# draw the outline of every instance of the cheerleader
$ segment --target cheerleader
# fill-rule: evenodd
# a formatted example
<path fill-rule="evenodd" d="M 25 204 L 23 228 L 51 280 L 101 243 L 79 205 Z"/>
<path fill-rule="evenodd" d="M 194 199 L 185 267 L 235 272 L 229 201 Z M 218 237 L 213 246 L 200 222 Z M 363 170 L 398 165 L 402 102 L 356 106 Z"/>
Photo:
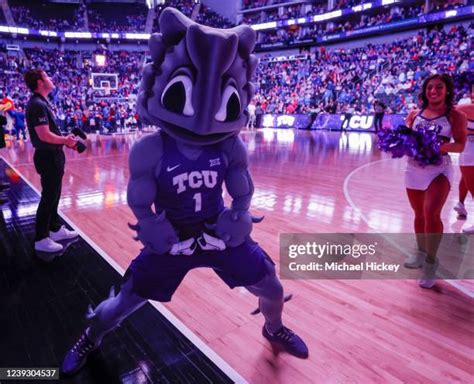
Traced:
<path fill-rule="evenodd" d="M 467 216 L 467 212 L 464 206 L 463 201 L 469 191 L 473 197 L 474 195 L 474 103 L 473 105 L 474 97 L 474 91 L 473 93 L 474 86 L 471 86 L 471 104 L 457 105 L 456 110 L 466 115 L 467 119 L 467 139 L 465 147 L 459 158 L 459 163 L 461 171 L 462 177 L 459 188 L 460 192 L 460 202 L 454 207 L 460 216 Z M 474 225 L 463 228 L 462 232 L 467 233 L 474 233 Z M 458 210 L 462 208 L 462 211 Z"/>
<path fill-rule="evenodd" d="M 408 158 L 405 174 L 405 184 L 409 201 L 415 215 L 414 224 L 418 247 L 418 253 L 409 258 L 404 265 L 408 268 L 422 268 L 423 270 L 419 285 L 424 288 L 432 288 L 435 283 L 435 275 L 438 263 L 436 256 L 443 232 L 443 224 L 441 218 L 441 212 L 447 198 L 452 183 L 453 171 L 449 152 L 462 153 L 466 140 L 466 116 L 453 108 L 454 90 L 453 82 L 451 76 L 435 74 L 427 78 L 423 83 L 420 96 L 421 110 L 411 111 L 407 118 L 407 126 L 416 130 L 428 126 L 437 129 L 439 138 L 443 141 L 440 149 L 443 156 L 443 162 L 439 165 L 420 166 L 413 158 Z"/>

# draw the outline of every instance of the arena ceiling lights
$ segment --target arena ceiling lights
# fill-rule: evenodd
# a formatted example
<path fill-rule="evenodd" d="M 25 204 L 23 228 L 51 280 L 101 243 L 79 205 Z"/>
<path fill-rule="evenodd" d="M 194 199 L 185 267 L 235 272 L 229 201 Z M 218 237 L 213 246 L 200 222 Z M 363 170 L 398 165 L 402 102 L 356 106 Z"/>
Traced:
<path fill-rule="evenodd" d="M 372 8 L 372 3 L 367 3 L 363 4 L 355 6 L 352 7 L 353 12 L 361 12 Z"/>
<path fill-rule="evenodd" d="M 58 35 L 58 33 L 53 31 L 40 30 L 39 33 L 41 36 L 52 37 L 57 37 Z"/>
<path fill-rule="evenodd" d="M 313 22 L 319 22 L 335 18 L 342 16 L 342 10 L 339 10 L 315 16 L 313 18 Z"/>
<path fill-rule="evenodd" d="M 147 40 L 150 38 L 151 34 L 147 33 L 126 33 L 125 36 L 126 39 L 133 40 Z"/>
<path fill-rule="evenodd" d="M 420 27 L 421 26 L 441 22 L 447 19 L 460 18 L 464 19 L 471 18 L 474 14 L 474 6 L 466 6 L 452 10 L 444 11 L 429 14 L 425 14 L 415 17 L 399 21 L 392 22 L 346 32 L 341 32 L 328 35 L 319 36 L 315 38 L 299 41 L 294 44 L 289 44 L 285 47 L 293 47 L 297 45 L 308 44 L 317 44 L 326 43 L 330 41 L 336 41 L 343 40 L 347 38 L 353 38 L 357 36 L 367 36 L 376 33 L 383 33 L 389 31 L 395 31 L 401 28 L 412 28 L 416 26 Z M 280 42 L 274 43 L 263 43 L 257 44 L 257 49 L 263 49 L 265 50 L 277 48 L 281 49 L 284 44 Z M 342 10 L 343 14 L 348 10 Z"/>
<path fill-rule="evenodd" d="M 265 23 L 251 25 L 251 28 L 257 31 L 260 30 L 269 29 L 273 29 L 277 27 L 277 22 L 267 22 Z"/>
<path fill-rule="evenodd" d="M 120 37 L 119 33 L 100 33 L 100 37 L 107 39 L 119 39 Z"/>
<path fill-rule="evenodd" d="M 26 35 L 30 34 L 29 30 L 26 28 L 22 28 L 6 26 L 0 26 L 0 32 L 3 32 L 15 34 L 24 34 Z"/>
<path fill-rule="evenodd" d="M 64 37 L 66 38 L 85 39 L 91 39 L 92 37 L 92 33 L 88 32 L 64 32 Z"/>

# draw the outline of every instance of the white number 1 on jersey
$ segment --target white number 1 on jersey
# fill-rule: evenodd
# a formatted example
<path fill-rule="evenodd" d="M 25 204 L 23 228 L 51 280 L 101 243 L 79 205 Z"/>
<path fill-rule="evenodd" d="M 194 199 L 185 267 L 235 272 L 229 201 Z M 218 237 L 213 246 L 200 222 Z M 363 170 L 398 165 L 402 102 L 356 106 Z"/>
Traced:
<path fill-rule="evenodd" d="M 195 212 L 197 212 L 201 211 L 202 207 L 202 198 L 201 193 L 198 193 L 194 194 L 193 198 L 195 201 Z"/>

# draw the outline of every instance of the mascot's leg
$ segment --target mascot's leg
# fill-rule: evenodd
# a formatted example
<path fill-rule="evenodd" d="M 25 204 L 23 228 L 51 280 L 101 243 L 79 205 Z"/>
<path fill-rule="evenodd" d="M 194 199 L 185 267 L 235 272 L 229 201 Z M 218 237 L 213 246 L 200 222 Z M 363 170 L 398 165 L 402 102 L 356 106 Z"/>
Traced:
<path fill-rule="evenodd" d="M 272 262 L 266 259 L 267 271 L 266 276 L 256 284 L 246 287 L 250 292 L 259 298 L 259 308 L 265 319 L 265 323 L 262 330 L 263 336 L 270 341 L 273 351 L 275 354 L 282 350 L 300 358 L 307 358 L 309 354 L 308 348 L 302 339 L 291 330 L 282 325 L 282 315 L 284 300 L 284 294 L 282 285 L 276 274 L 275 267 Z"/>
<path fill-rule="evenodd" d="M 265 326 L 269 332 L 277 332 L 282 326 L 282 315 L 284 300 L 283 287 L 276 274 L 274 265 L 270 261 L 266 260 L 267 269 L 267 273 L 265 277 L 256 284 L 246 287 L 246 289 L 259 298 L 259 308 L 265 319 Z"/>
<path fill-rule="evenodd" d="M 75 374 L 85 363 L 88 355 L 99 347 L 103 337 L 117 326 L 129 315 L 145 304 L 147 300 L 137 295 L 132 292 L 132 278 L 129 278 L 122 286 L 120 293 L 116 297 L 112 289 L 108 298 L 99 304 L 95 310 L 89 309 L 87 316 L 90 321 L 90 325 L 73 347 L 69 350 L 64 359 L 62 367 L 63 374 Z"/>
<path fill-rule="evenodd" d="M 121 323 L 125 318 L 145 304 L 147 300 L 137 295 L 132 292 L 132 280 L 130 277 L 123 285 L 119 294 L 116 296 L 112 293 L 109 298 L 103 301 L 97 306 L 95 310 L 89 312 L 88 316 L 90 316 L 90 326 L 87 330 L 87 335 L 89 339 L 97 344 L 100 344 L 103 337 Z"/>

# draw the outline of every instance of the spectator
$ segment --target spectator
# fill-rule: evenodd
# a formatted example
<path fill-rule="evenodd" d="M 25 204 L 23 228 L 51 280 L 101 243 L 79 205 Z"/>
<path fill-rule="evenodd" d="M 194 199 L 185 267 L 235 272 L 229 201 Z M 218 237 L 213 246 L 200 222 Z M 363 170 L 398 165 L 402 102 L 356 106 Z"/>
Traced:
<path fill-rule="evenodd" d="M 13 121 L 13 124 L 15 132 L 16 139 L 19 140 L 20 138 L 20 131 L 25 142 L 27 140 L 25 128 L 25 115 L 21 106 L 20 106 L 15 110 L 11 110 L 7 113 L 12 117 Z"/>
<path fill-rule="evenodd" d="M 246 126 L 246 128 L 251 130 L 255 127 L 256 117 L 256 107 L 254 103 L 252 102 L 250 102 L 247 108 L 248 114 L 248 120 Z"/>
<path fill-rule="evenodd" d="M 383 123 L 383 118 L 385 113 L 386 107 L 386 105 L 382 102 L 381 101 L 376 99 L 374 102 L 374 123 L 375 131 L 377 132 L 382 129 Z"/>

